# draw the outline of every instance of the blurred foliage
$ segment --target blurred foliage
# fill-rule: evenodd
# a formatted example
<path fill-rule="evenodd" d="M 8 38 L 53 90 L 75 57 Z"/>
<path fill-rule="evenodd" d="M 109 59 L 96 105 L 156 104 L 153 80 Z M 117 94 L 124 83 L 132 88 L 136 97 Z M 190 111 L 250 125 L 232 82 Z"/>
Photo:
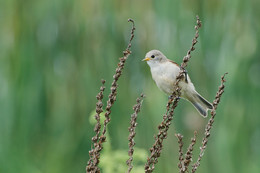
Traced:
<path fill-rule="evenodd" d="M 106 135 L 106 141 L 103 146 L 102 154 L 100 160 L 100 168 L 105 171 L 103 172 L 110 173 L 121 172 L 125 172 L 129 168 L 126 164 L 126 160 L 130 159 L 129 158 L 127 149 L 123 150 L 117 149 L 119 150 L 113 150 L 111 143 L 111 139 L 108 131 L 107 130 Z M 134 149 L 135 151 L 133 155 L 133 159 L 134 158 L 132 163 L 134 167 L 133 166 L 132 172 L 137 173 L 143 173 L 144 171 L 144 166 L 146 162 L 146 158 L 148 157 L 148 153 L 146 150 L 135 147 Z M 96 113 L 94 109 L 90 115 L 89 118 L 90 124 L 94 126 L 96 123 L 96 121 L 94 117 Z M 104 112 L 100 114 L 100 122 L 102 126 L 105 119 Z"/>
<path fill-rule="evenodd" d="M 203 23 L 198 44 L 187 69 L 198 91 L 209 100 L 213 100 L 223 73 L 228 71 L 227 86 L 218 110 L 209 144 L 198 171 L 215 173 L 222 172 L 260 172 L 260 106 L 260 59 L 257 51 L 260 47 L 260 0 L 232 0 L 228 1 L 220 0 L 207 1 L 203 0 L 167 0 L 163 1 L 149 0 L 116 0 L 112 1 L 90 0 L 71 1 L 67 0 L 2 0 L 0 4 L 0 137 L 0 172 L 7 173 L 46 173 L 85 172 L 94 126 L 89 123 L 89 116 L 95 107 L 95 96 L 99 91 L 101 77 L 107 80 L 106 98 L 118 60 L 127 45 L 131 26 L 126 20 L 132 17 L 136 23 L 136 33 L 132 48 L 132 54 L 129 58 L 122 76 L 119 81 L 118 97 L 112 111 L 109 129 L 112 156 L 104 154 L 102 159 L 116 158 L 116 153 L 126 152 L 129 120 L 136 97 L 143 91 L 147 96 L 138 119 L 136 146 L 148 152 L 153 143 L 153 137 L 162 118 L 167 100 L 167 96 L 160 92 L 152 80 L 148 66 L 140 61 L 148 50 L 159 49 L 169 58 L 179 63 L 191 44 L 194 33 L 195 15 L 199 15 Z M 174 133 L 183 133 L 187 147 L 194 130 L 198 130 L 199 139 L 201 139 L 207 119 L 202 119 L 195 109 L 186 101 L 181 101 L 176 110 L 175 117 L 155 172 L 177 172 L 178 146 Z M 197 157 L 199 147 L 197 143 L 194 153 Z M 124 163 L 125 156 L 120 157 Z M 107 167 L 103 161 L 102 168 Z"/>

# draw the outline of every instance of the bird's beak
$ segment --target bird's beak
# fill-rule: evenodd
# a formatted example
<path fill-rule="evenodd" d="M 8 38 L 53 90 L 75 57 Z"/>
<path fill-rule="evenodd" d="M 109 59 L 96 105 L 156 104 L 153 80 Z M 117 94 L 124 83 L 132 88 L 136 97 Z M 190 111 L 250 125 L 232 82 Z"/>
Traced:
<path fill-rule="evenodd" d="M 142 60 L 143 61 L 147 61 L 151 60 L 151 58 L 147 57 Z"/>

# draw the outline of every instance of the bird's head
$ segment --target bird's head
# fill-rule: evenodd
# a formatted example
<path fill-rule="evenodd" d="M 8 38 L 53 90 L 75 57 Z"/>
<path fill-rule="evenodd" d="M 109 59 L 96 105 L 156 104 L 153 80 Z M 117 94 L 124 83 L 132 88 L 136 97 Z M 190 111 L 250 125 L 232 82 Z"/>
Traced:
<path fill-rule="evenodd" d="M 167 61 L 167 59 L 165 55 L 161 52 L 158 50 L 152 50 L 150 51 L 146 54 L 144 59 L 142 60 L 145 61 L 151 66 L 152 65 L 160 64 L 159 63 Z"/>

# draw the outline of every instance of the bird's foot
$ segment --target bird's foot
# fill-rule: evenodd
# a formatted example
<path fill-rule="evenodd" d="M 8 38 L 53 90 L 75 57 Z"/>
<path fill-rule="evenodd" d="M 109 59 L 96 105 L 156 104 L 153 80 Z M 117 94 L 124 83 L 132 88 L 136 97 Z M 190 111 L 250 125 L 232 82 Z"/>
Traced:
<path fill-rule="evenodd" d="M 173 95 L 169 95 L 171 96 L 168 96 L 168 99 L 173 99 Z"/>
<path fill-rule="evenodd" d="M 188 83 L 187 74 L 188 73 L 186 69 L 182 67 L 181 68 L 184 74 L 185 78 L 185 82 Z"/>
<path fill-rule="evenodd" d="M 173 97 L 175 96 L 172 95 L 168 96 L 168 98 L 169 99 L 173 100 L 175 98 Z M 180 97 L 176 97 L 176 99 L 180 99 Z"/>

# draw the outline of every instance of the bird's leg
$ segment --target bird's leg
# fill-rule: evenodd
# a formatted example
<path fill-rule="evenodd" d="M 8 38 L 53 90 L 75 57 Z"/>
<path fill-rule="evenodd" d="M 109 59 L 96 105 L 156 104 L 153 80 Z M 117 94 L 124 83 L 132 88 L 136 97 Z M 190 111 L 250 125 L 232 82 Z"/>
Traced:
<path fill-rule="evenodd" d="M 181 67 L 182 72 L 183 71 L 185 78 L 185 82 L 188 83 L 187 74 L 187 70 L 185 68 Z"/>
<path fill-rule="evenodd" d="M 168 99 L 173 99 L 173 95 L 169 95 L 171 96 L 168 96 Z"/>
<path fill-rule="evenodd" d="M 173 97 L 175 96 L 172 95 L 168 96 L 168 98 L 169 99 L 173 100 L 175 98 Z M 176 99 L 180 99 L 181 98 L 177 96 Z"/>

